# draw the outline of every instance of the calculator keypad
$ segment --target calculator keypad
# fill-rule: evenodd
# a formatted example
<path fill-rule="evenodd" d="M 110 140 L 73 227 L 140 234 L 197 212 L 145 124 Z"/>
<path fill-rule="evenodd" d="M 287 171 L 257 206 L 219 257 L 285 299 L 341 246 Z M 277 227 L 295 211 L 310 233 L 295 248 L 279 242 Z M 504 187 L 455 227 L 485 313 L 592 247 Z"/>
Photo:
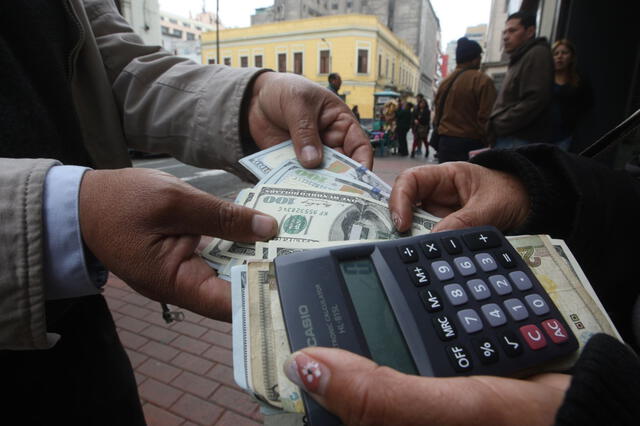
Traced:
<path fill-rule="evenodd" d="M 401 261 L 406 264 L 407 272 L 426 315 L 431 318 L 430 325 L 444 345 L 446 357 L 456 373 L 470 374 L 481 365 L 484 369 L 497 367 L 506 360 L 522 358 L 527 351 L 538 353 L 544 352 L 548 347 L 566 343 L 571 337 L 555 310 L 550 318 L 551 307 L 545 298 L 541 296 L 542 289 L 532 279 L 513 250 L 497 231 L 482 229 L 478 231 L 455 231 L 454 236 L 413 238 L 413 245 L 398 245 L 397 249 Z M 418 327 L 426 326 L 423 320 Z"/>

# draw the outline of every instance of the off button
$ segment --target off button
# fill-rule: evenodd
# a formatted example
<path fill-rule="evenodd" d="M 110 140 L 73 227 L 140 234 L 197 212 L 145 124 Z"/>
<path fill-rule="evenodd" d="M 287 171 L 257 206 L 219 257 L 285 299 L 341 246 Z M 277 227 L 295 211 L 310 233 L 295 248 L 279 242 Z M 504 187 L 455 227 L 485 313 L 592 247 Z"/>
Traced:
<path fill-rule="evenodd" d="M 471 358 L 469 353 L 463 345 L 451 345 L 446 347 L 446 351 L 449 359 L 453 366 L 456 371 L 462 373 L 469 372 L 473 367 Z"/>

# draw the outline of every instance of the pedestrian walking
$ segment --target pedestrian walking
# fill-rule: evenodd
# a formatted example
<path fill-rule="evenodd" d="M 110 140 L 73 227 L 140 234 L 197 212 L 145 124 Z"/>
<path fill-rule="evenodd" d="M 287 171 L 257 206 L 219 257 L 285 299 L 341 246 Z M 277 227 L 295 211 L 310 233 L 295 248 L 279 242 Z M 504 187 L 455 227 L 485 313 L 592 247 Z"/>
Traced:
<path fill-rule="evenodd" d="M 408 156 L 407 135 L 408 131 L 411 129 L 412 119 L 412 114 L 407 101 L 401 99 L 400 98 L 398 108 L 396 111 L 396 131 L 398 143 L 398 155 L 403 156 Z"/>
<path fill-rule="evenodd" d="M 352 112 L 359 123 L 361 122 L 360 113 L 359 115 L 358 105 L 354 105 L 352 109 Z"/>
<path fill-rule="evenodd" d="M 418 103 L 413 112 L 413 124 L 414 138 L 411 155 L 412 159 L 417 152 L 418 156 L 421 152 L 421 147 L 424 143 L 425 151 L 425 158 L 427 158 L 429 154 L 428 134 L 429 132 L 431 117 L 430 109 L 426 100 L 423 96 L 419 95 L 420 97 Z"/>

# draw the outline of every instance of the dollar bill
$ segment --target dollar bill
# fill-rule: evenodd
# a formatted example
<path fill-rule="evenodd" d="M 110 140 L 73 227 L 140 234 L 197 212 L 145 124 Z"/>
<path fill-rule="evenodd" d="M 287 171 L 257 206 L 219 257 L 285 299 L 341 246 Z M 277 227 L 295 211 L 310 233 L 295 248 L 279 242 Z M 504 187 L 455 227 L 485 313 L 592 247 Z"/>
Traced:
<path fill-rule="evenodd" d="M 344 176 L 350 181 L 355 182 L 360 182 L 371 186 L 385 193 L 390 194 L 391 187 L 361 164 L 341 153 L 326 146 L 323 146 L 323 160 L 321 164 L 318 168 L 332 173 Z M 241 159 L 240 163 L 259 179 L 263 179 L 273 170 L 288 161 L 297 162 L 292 141 L 286 141 L 284 142 Z"/>
<path fill-rule="evenodd" d="M 353 193 L 365 196 L 377 200 L 388 202 L 389 198 L 389 193 L 383 192 L 378 188 L 372 186 L 361 182 L 351 180 L 348 176 L 344 176 L 321 169 L 307 169 L 303 167 L 296 161 L 288 160 L 277 168 L 273 170 L 258 183 L 258 185 L 275 185 L 288 186 L 294 188 L 300 188 L 328 190 Z"/>
<path fill-rule="evenodd" d="M 275 217 L 279 225 L 279 231 L 276 239 L 300 242 L 310 242 L 356 240 L 384 240 L 398 238 L 408 234 L 400 234 L 395 228 L 386 204 L 360 195 L 331 191 L 325 191 L 274 186 L 259 186 L 248 192 L 245 205 Z M 439 219 L 433 216 L 416 213 L 414 217 L 410 234 L 415 235 L 429 232 Z"/>

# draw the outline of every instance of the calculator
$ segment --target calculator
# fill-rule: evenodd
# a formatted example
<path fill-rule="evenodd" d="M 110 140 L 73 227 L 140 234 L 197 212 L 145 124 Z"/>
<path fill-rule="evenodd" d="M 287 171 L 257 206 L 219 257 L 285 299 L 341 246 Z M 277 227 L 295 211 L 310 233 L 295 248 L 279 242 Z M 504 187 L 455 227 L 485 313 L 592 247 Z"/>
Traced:
<path fill-rule="evenodd" d="M 335 347 L 351 351 L 408 374 L 437 377 L 473 375 L 517 376 L 519 372 L 572 353 L 578 349 L 577 339 L 547 293 L 518 253 L 495 227 L 485 226 L 403 238 L 395 240 L 323 248 L 276 257 L 274 261 L 276 277 L 286 330 L 292 352 L 310 346 Z M 308 420 L 313 425 L 340 424 L 339 419 L 324 410 L 311 399 L 303 394 Z"/>

